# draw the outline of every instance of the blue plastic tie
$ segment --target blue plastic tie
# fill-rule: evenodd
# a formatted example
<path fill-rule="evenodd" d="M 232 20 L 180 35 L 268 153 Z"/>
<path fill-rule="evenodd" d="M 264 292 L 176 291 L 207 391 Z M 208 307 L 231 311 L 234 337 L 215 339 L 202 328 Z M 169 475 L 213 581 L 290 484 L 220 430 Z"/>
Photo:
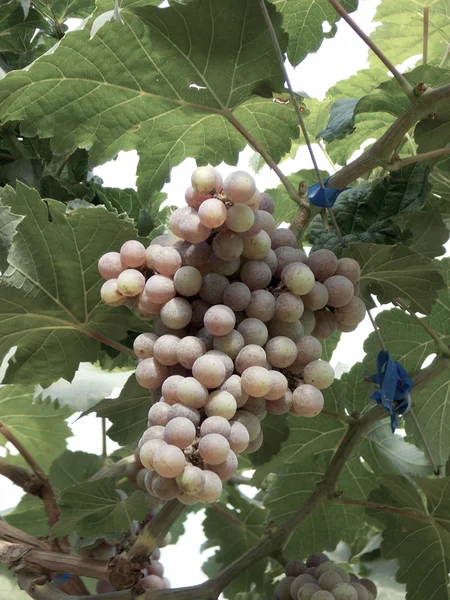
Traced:
<path fill-rule="evenodd" d="M 319 182 L 313 185 L 308 187 L 308 191 L 307 195 L 310 202 L 316 206 L 323 208 L 332 208 L 334 205 L 340 193 L 349 188 L 340 189 L 329 187 L 320 187 Z M 329 179 L 328 177 L 323 182 L 325 186 Z"/>
<path fill-rule="evenodd" d="M 72 576 L 72 574 L 67 573 L 63 573 L 53 578 L 52 583 L 58 586 L 65 584 Z"/>
<path fill-rule="evenodd" d="M 400 418 L 408 412 L 411 407 L 411 400 L 410 393 L 414 383 L 408 376 L 406 370 L 397 362 L 392 359 L 387 351 L 383 350 L 379 352 L 377 359 L 377 374 L 368 378 L 379 386 L 379 390 L 378 388 L 371 397 L 379 404 L 381 404 L 390 415 L 392 433 L 398 426 L 398 417 Z"/>

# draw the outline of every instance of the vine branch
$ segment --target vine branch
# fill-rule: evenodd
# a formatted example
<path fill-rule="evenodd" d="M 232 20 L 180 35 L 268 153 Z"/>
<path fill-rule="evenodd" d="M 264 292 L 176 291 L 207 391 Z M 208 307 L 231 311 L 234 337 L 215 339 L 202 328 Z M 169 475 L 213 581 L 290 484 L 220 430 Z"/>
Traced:
<path fill-rule="evenodd" d="M 11 464 L 4 458 L 0 458 L 0 475 L 8 478 L 11 482 L 20 487 L 26 492 L 32 495 L 40 496 L 42 485 L 40 481 L 36 476 L 25 469 L 19 466 Z"/>
<path fill-rule="evenodd" d="M 426 65 L 428 61 L 428 49 L 429 27 L 429 14 L 430 10 L 429 6 L 425 6 L 423 12 L 423 65 Z"/>
<path fill-rule="evenodd" d="M 391 171 L 395 171 L 405 166 L 419 162 L 423 162 L 431 159 L 450 154 L 450 146 L 444 148 L 438 149 L 424 153 L 414 155 L 410 157 L 387 164 L 386 168 Z"/>

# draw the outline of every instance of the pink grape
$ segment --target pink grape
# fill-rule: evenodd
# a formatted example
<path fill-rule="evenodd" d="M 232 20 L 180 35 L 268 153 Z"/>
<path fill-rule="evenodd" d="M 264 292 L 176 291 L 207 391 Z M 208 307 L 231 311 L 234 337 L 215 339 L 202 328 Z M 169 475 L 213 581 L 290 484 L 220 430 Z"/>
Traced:
<path fill-rule="evenodd" d="M 206 353 L 206 346 L 198 337 L 192 336 L 187 336 L 180 340 L 177 346 L 177 358 L 179 363 L 184 367 L 191 370 L 193 365 L 198 358 Z"/>
<path fill-rule="evenodd" d="M 212 416 L 206 418 L 203 422 L 200 429 L 200 435 L 203 437 L 211 433 L 219 434 L 228 440 L 231 432 L 231 427 L 229 422 L 225 418 L 218 416 Z"/>
<path fill-rule="evenodd" d="M 296 249 L 298 248 L 298 244 L 297 239 L 293 231 L 289 229 L 285 228 L 277 228 L 274 232 L 271 237 L 271 246 L 273 250 L 285 246 L 290 246 Z"/>
<path fill-rule="evenodd" d="M 337 258 L 334 253 L 326 249 L 321 249 L 312 253 L 308 256 L 307 263 L 309 267 L 313 272 L 317 280 L 324 281 L 335 274 L 337 267 Z"/>
<path fill-rule="evenodd" d="M 354 294 L 354 285 L 350 280 L 342 276 L 333 276 L 324 281 L 324 285 L 328 292 L 328 305 L 337 308 L 344 306 L 350 302 Z M 120 282 L 120 275 L 119 277 L 119 284 Z"/>
<path fill-rule="evenodd" d="M 170 334 L 160 336 L 155 342 L 153 350 L 154 356 L 159 363 L 168 366 L 172 366 L 178 364 L 177 352 L 177 348 L 180 341 L 179 337 Z"/>
<path fill-rule="evenodd" d="M 146 469 L 153 470 L 153 457 L 156 451 L 163 447 L 167 443 L 160 439 L 152 439 L 145 442 L 140 449 L 140 458 L 141 462 Z"/>
<path fill-rule="evenodd" d="M 221 304 L 223 299 L 226 288 L 230 285 L 228 279 L 222 275 L 214 273 L 211 273 L 204 276 L 203 279 L 202 286 L 199 292 L 200 298 L 205 302 L 207 302 L 212 305 L 215 304 Z"/>
<path fill-rule="evenodd" d="M 240 351 L 244 347 L 245 343 L 243 336 L 236 330 L 234 329 L 227 334 L 223 336 L 219 336 L 214 338 L 213 346 L 215 350 L 221 351 L 228 355 L 232 359 L 234 360 Z"/>
<path fill-rule="evenodd" d="M 235 398 L 237 408 L 242 407 L 248 399 L 248 395 L 242 388 L 241 379 L 239 375 L 233 374 L 220 386 L 219 390 L 228 392 Z"/>
<path fill-rule="evenodd" d="M 194 170 L 191 177 L 191 183 L 193 188 L 196 192 L 203 193 L 207 193 L 211 192 L 215 189 L 216 185 L 216 171 L 213 167 L 207 166 L 202 166 Z"/>
<path fill-rule="evenodd" d="M 198 209 L 198 215 L 202 224 L 212 229 L 220 227 L 227 219 L 227 209 L 223 202 L 215 198 L 211 198 L 204 201 Z"/>
<path fill-rule="evenodd" d="M 319 414 L 323 408 L 324 404 L 324 399 L 320 390 L 313 386 L 308 384 L 304 384 L 295 389 L 292 395 L 292 406 L 296 415 L 307 417 L 313 417 Z"/>
<path fill-rule="evenodd" d="M 231 450 L 230 450 L 225 460 L 221 463 L 212 465 L 213 464 L 208 463 L 205 465 L 207 469 L 215 473 L 219 476 L 221 480 L 225 480 L 230 478 L 236 473 L 238 466 L 238 460 L 236 454 Z"/>
<path fill-rule="evenodd" d="M 212 503 L 218 500 L 222 492 L 223 487 L 222 482 L 217 474 L 213 472 L 208 470 L 203 470 L 204 482 L 204 486 L 202 490 L 196 496 L 201 502 L 208 503 Z"/>
<path fill-rule="evenodd" d="M 242 409 L 237 411 L 234 417 L 233 416 L 233 421 L 238 422 L 245 426 L 249 434 L 250 442 L 255 440 L 258 436 L 261 431 L 261 424 L 259 420 L 256 416 Z"/>
<path fill-rule="evenodd" d="M 301 297 L 305 305 L 309 309 L 315 311 L 319 310 L 325 307 L 328 302 L 328 291 L 325 285 L 321 283 L 316 281 L 311 291 Z"/>
<path fill-rule="evenodd" d="M 157 402 L 151 406 L 148 415 L 149 424 L 154 425 L 160 426 L 164 426 L 168 424 L 169 418 L 169 414 L 170 406 L 163 402 Z"/>
<path fill-rule="evenodd" d="M 177 391 L 178 386 L 184 379 L 184 377 L 177 375 L 172 375 L 167 377 L 162 384 L 162 394 L 165 399 L 174 403 L 179 401 Z"/>
<path fill-rule="evenodd" d="M 274 317 L 275 311 L 276 301 L 273 295 L 269 291 L 261 289 L 252 291 L 251 296 L 251 301 L 245 311 L 248 317 L 257 318 L 264 322 L 270 321 Z"/>
<path fill-rule="evenodd" d="M 178 226 L 178 230 L 181 238 L 192 243 L 197 243 L 205 241 L 211 234 L 211 229 L 202 224 L 198 215 L 199 214 L 195 212 L 185 216 L 180 222 Z"/>
<path fill-rule="evenodd" d="M 253 453 L 259 450 L 261 447 L 263 443 L 263 432 L 261 431 L 255 439 L 250 442 L 246 450 L 244 451 L 248 454 Z"/>
<path fill-rule="evenodd" d="M 253 366 L 248 368 L 242 373 L 241 380 L 243 389 L 251 396 L 258 397 L 262 397 L 270 391 L 271 385 L 271 380 L 269 372 L 264 367 L 258 366 Z"/>
<path fill-rule="evenodd" d="M 208 391 L 205 385 L 202 384 L 194 374 L 194 377 L 186 377 L 179 384 L 177 388 L 177 395 L 181 403 L 192 408 L 198 409 L 204 407 L 208 398 Z"/>
<path fill-rule="evenodd" d="M 214 239 L 212 245 L 213 250 L 217 256 L 223 260 L 230 261 L 234 260 L 240 257 L 243 252 L 244 246 L 244 242 L 239 236 L 239 235 L 231 231 L 226 231 L 218 234 Z"/>
<path fill-rule="evenodd" d="M 178 417 L 182 417 L 188 419 L 197 427 L 200 423 L 200 414 L 198 410 L 191 407 L 186 406 L 180 403 L 175 403 L 170 406 L 168 415 L 169 421 L 173 419 Z"/>
<path fill-rule="evenodd" d="M 204 325 L 209 332 L 216 336 L 222 336 L 230 333 L 233 329 L 236 322 L 235 315 L 231 309 L 225 305 L 219 304 L 208 309 L 204 317 Z"/>
<path fill-rule="evenodd" d="M 185 266 L 190 266 L 199 268 L 207 264 L 211 253 L 211 248 L 207 242 L 201 242 L 196 244 L 192 244 L 187 242 L 183 242 L 178 249 L 182 258 L 183 264 Z"/>
<path fill-rule="evenodd" d="M 197 212 L 191 207 L 186 206 L 177 209 L 172 213 L 169 219 L 169 227 L 172 232 L 181 239 L 181 232 L 179 228 L 182 221 L 189 216 Z"/>
<path fill-rule="evenodd" d="M 239 258 L 232 261 L 225 261 L 219 258 L 213 253 L 211 256 L 208 267 L 209 265 L 213 272 L 221 274 L 221 275 L 230 276 L 234 274 L 239 270 L 240 266 L 240 260 Z"/>
<path fill-rule="evenodd" d="M 314 329 L 316 325 L 316 321 L 315 314 L 312 310 L 305 308 L 304 312 L 300 320 L 301 323 L 304 329 L 304 335 L 310 335 Z"/>
<path fill-rule="evenodd" d="M 153 495 L 163 500 L 171 500 L 176 498 L 180 495 L 180 491 L 178 487 L 174 478 L 166 478 L 155 473 L 151 481 L 151 488 Z M 157 577 L 152 575 L 151 577 Z"/>
<path fill-rule="evenodd" d="M 142 579 L 142 585 L 145 590 L 159 590 L 163 589 L 164 584 L 162 578 L 156 575 L 152 574 L 147 576 Z"/>
<path fill-rule="evenodd" d="M 288 387 L 288 382 L 285 376 L 281 372 L 277 371 L 270 371 L 271 387 L 268 393 L 264 397 L 265 399 L 270 401 L 277 400 L 285 394 Z"/>
<path fill-rule="evenodd" d="M 193 423 L 189 419 L 182 417 L 176 417 L 167 423 L 165 428 L 164 439 L 166 443 L 171 444 L 183 450 L 192 444 L 196 436 L 196 429 Z"/>
<path fill-rule="evenodd" d="M 145 285 L 145 293 L 152 302 L 156 304 L 162 304 L 170 300 L 175 297 L 176 293 L 173 281 L 168 277 L 161 275 L 155 275 L 150 277 Z"/>
<path fill-rule="evenodd" d="M 337 330 L 337 322 L 336 318 L 332 312 L 326 310 L 322 310 L 314 313 L 315 321 L 315 326 L 312 332 L 313 336 L 319 339 L 326 339 L 332 336 Z"/>
<path fill-rule="evenodd" d="M 138 336 L 135 340 L 133 345 L 133 349 L 138 358 L 144 359 L 145 358 L 150 358 L 154 356 L 154 345 L 158 338 L 159 337 L 152 333 L 143 333 Z"/>
<path fill-rule="evenodd" d="M 188 301 L 181 297 L 177 297 L 170 300 L 161 308 L 160 315 L 161 319 L 165 325 L 173 329 L 181 329 L 190 323 L 192 314 L 192 310 Z"/>
<path fill-rule="evenodd" d="M 275 309 L 274 314 L 279 320 L 290 323 L 297 321 L 302 317 L 304 310 L 304 304 L 302 298 L 289 292 L 282 292 L 276 299 Z"/>
<path fill-rule="evenodd" d="M 140 267 L 144 265 L 146 256 L 146 250 L 144 246 L 139 241 L 131 240 L 126 242 L 121 246 L 120 251 L 120 257 L 122 262 L 126 267 L 133 268 Z"/>
<path fill-rule="evenodd" d="M 262 210 L 258 210 L 257 213 L 261 226 L 261 228 L 269 234 L 269 236 L 273 234 L 275 230 L 276 226 L 275 220 L 271 214 L 267 212 Z"/>
<path fill-rule="evenodd" d="M 276 336 L 268 341 L 265 347 L 267 358 L 271 365 L 278 368 L 286 368 L 294 362 L 297 356 L 297 348 L 295 343 L 290 338 L 282 336 Z"/>
<path fill-rule="evenodd" d="M 258 345 L 254 344 L 251 344 L 244 346 L 237 356 L 235 360 L 235 369 L 240 375 L 248 368 L 252 366 L 264 366 L 267 357 L 265 350 Z"/>
<path fill-rule="evenodd" d="M 231 425 L 231 430 L 230 434 L 229 439 L 230 448 L 237 454 L 243 452 L 247 448 L 250 441 L 249 433 L 246 427 L 242 423 L 238 422 L 233 422 Z"/>
<path fill-rule="evenodd" d="M 194 209 L 198 209 L 203 202 L 208 199 L 211 198 L 211 194 L 209 193 L 196 192 L 192 186 L 190 186 L 186 189 L 185 196 L 185 200 L 188 206 Z"/>
<path fill-rule="evenodd" d="M 288 413 L 292 407 L 292 393 L 288 388 L 282 397 L 278 399 L 269 401 L 266 402 L 266 409 L 268 413 L 279 415 Z"/>
<path fill-rule="evenodd" d="M 179 253 L 176 249 L 172 247 L 168 247 L 164 248 L 162 247 L 160 251 L 156 253 L 153 257 L 153 268 L 161 274 L 168 276 L 173 276 L 176 272 L 182 265 L 182 261 L 181 257 Z"/>
<path fill-rule="evenodd" d="M 224 364 L 219 357 L 210 355 L 205 355 L 198 358 L 195 362 L 192 368 L 192 374 L 197 380 L 207 387 L 211 389 L 218 387 L 222 384 L 225 379 L 226 371 Z"/>
<path fill-rule="evenodd" d="M 349 279 L 354 284 L 358 283 L 361 274 L 361 270 L 359 265 L 355 259 L 345 257 L 338 259 L 337 264 L 337 268 L 334 275 L 338 275 L 343 276 Z"/>
<path fill-rule="evenodd" d="M 162 477 L 173 478 L 178 476 L 183 470 L 185 466 L 185 458 L 183 452 L 176 446 L 166 444 L 160 447 L 153 455 L 153 465 L 156 472 Z"/>
<path fill-rule="evenodd" d="M 334 311 L 334 315 L 339 324 L 352 327 L 357 325 L 365 319 L 366 311 L 364 302 L 358 297 L 354 296 L 350 301 L 350 302 L 343 306 L 338 308 Z"/>
<path fill-rule="evenodd" d="M 200 439 L 198 450 L 200 455 L 207 463 L 216 465 L 222 463 L 228 455 L 230 449 L 228 441 L 222 435 L 215 433 L 211 433 Z"/>
<path fill-rule="evenodd" d="M 260 346 L 264 346 L 267 341 L 268 337 L 268 330 L 266 326 L 263 322 L 258 319 L 252 318 L 246 318 L 238 325 L 237 329 L 241 334 L 244 338 L 246 345 L 251 344 L 255 344 Z"/>
<path fill-rule="evenodd" d="M 303 336 L 304 332 L 302 321 L 298 320 L 292 323 L 288 323 L 279 319 L 276 317 L 268 323 L 268 330 L 271 337 L 275 337 L 279 336 L 286 337 L 296 342 Z"/>
<path fill-rule="evenodd" d="M 278 261 L 277 257 L 275 253 L 271 248 L 266 255 L 262 260 L 264 262 L 268 265 L 271 271 L 272 275 L 272 277 L 276 273 L 278 265 Z"/>
<path fill-rule="evenodd" d="M 264 419 L 267 413 L 266 410 L 266 399 L 262 398 L 249 397 L 243 408 L 248 412 L 255 415 L 261 422 Z"/>
<path fill-rule="evenodd" d="M 135 375 L 137 382 L 143 387 L 149 389 L 153 389 L 162 385 L 167 376 L 167 367 L 159 363 L 153 358 L 148 358 L 143 360 L 137 365 Z"/>
<path fill-rule="evenodd" d="M 255 219 L 255 214 L 252 209 L 244 204 L 236 204 L 228 209 L 225 223 L 230 230 L 238 233 L 248 231 L 253 226 Z"/>
<path fill-rule="evenodd" d="M 261 192 L 260 210 L 266 211 L 267 212 L 271 214 L 273 214 L 275 207 L 274 201 L 273 200 L 271 196 L 265 192 L 263 192 L 262 194 Z"/>
<path fill-rule="evenodd" d="M 116 279 L 125 268 L 121 260 L 121 255 L 117 252 L 108 252 L 102 256 L 99 260 L 98 265 L 98 269 L 100 274 L 103 278 L 107 280 L 112 279 Z"/>
<path fill-rule="evenodd" d="M 223 186 L 223 192 L 232 203 L 245 204 L 255 195 L 256 187 L 253 177 L 249 174 L 243 171 L 236 170 L 225 178 Z"/>

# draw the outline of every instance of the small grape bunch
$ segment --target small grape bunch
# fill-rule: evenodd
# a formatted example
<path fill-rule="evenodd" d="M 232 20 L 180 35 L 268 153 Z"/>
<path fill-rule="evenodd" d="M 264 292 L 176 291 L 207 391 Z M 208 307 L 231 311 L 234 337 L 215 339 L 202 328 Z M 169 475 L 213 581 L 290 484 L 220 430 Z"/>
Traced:
<path fill-rule="evenodd" d="M 267 414 L 313 417 L 320 413 L 324 404 L 323 390 L 333 384 L 334 372 L 329 363 L 323 360 L 321 341 L 339 330 L 352 330 L 365 316 L 365 306 L 356 293 L 361 270 L 357 262 L 349 258 L 338 259 L 329 250 L 320 250 L 307 256 L 299 247 L 292 230 L 275 227 L 273 199 L 267 194 L 259 192 L 251 175 L 242 171 L 234 171 L 223 181 L 219 173 L 211 167 L 200 167 L 193 172 L 191 183 L 185 194 L 186 205 L 174 211 L 169 220 L 170 233 L 156 237 L 146 249 L 139 241 L 127 241 L 117 253 L 108 253 L 99 260 L 99 271 L 106 280 L 101 293 L 104 301 L 114 306 L 126 303 L 142 318 L 154 320 L 153 332 L 139 335 L 134 342 L 134 351 L 139 360 L 135 377 L 141 386 L 154 392 L 154 401 L 148 414 L 148 426 L 138 445 L 139 459 L 144 468 L 139 474 L 139 481 L 153 495 L 162 500 L 177 498 L 184 504 L 216 502 L 222 490 L 222 481 L 232 477 L 237 469 L 239 452 L 256 452 L 263 443 L 261 423 Z"/>
<path fill-rule="evenodd" d="M 292 560 L 287 563 L 285 570 L 286 577 L 277 584 L 274 594 L 274 600 L 375 600 L 377 596 L 377 588 L 372 580 L 358 577 L 352 573 L 349 573 L 332 561 L 324 553 L 314 553 L 308 557 L 305 564 L 302 560 Z"/>

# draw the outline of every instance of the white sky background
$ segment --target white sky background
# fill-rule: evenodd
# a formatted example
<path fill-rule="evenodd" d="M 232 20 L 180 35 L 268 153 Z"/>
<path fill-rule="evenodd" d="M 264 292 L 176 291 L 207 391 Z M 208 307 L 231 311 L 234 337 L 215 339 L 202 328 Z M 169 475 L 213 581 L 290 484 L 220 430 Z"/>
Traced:
<path fill-rule="evenodd" d="M 309 55 L 297 69 L 288 68 L 294 90 L 305 91 L 308 95 L 322 99 L 329 88 L 337 82 L 367 67 L 367 48 L 357 35 L 352 32 L 346 23 L 340 21 L 336 37 L 324 41 L 317 54 Z M 207 554 L 200 555 L 199 548 L 205 540 L 201 526 L 203 513 L 188 516 L 185 533 L 176 546 L 169 546 L 162 551 L 162 560 L 173 587 L 195 585 L 206 579 L 200 567 Z M 117 160 L 96 168 L 96 174 L 102 178 L 105 186 L 122 188 L 135 187 L 136 179 L 137 153 L 133 152 L 120 154 Z M 92 414 L 77 422 L 74 416 L 70 420 L 74 436 L 68 440 L 68 448 L 73 451 L 78 450 L 101 454 L 101 422 Z M 344 334 L 331 362 L 336 367 L 339 363 L 338 372 L 342 372 L 342 364 L 350 366 L 363 357 L 362 343 L 372 329 L 367 318 L 354 333 Z M 189 159 L 173 170 L 171 181 L 163 188 L 168 195 L 168 204 L 181 206 L 184 202 L 184 190 L 190 183 L 190 176 L 195 164 L 194 159 Z M 379 0 L 360 0 L 360 9 L 352 16 L 367 34 L 375 28 L 372 20 Z M 0 512 L 16 505 L 22 495 L 21 490 L 0 476 Z M 302 147 L 294 160 L 283 162 L 283 169 L 286 174 L 312 167 L 306 147 Z M 276 187 L 279 183 L 277 176 L 266 166 L 255 177 L 259 190 Z M 241 154 L 238 168 L 249 170 L 248 160 L 254 152 L 248 149 Z M 320 150 L 316 146 L 316 156 L 321 169 L 329 170 L 329 164 Z M 225 176 L 234 168 L 222 164 L 218 169 Z M 118 446 L 109 440 L 109 452 Z"/>

